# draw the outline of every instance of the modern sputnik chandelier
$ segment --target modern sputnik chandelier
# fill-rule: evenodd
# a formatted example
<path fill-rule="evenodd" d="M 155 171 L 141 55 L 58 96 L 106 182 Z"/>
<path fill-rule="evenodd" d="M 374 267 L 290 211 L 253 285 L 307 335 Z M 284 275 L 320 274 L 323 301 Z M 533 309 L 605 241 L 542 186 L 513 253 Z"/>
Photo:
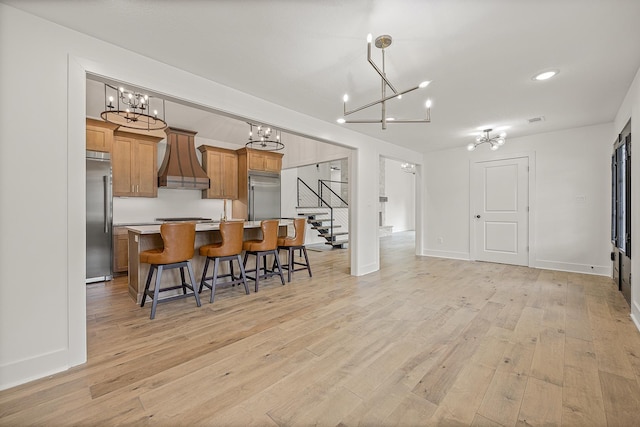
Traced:
<path fill-rule="evenodd" d="M 477 146 L 486 143 L 490 144 L 490 149 L 495 151 L 496 150 L 505 143 L 506 133 L 502 132 L 498 135 L 491 137 L 490 132 L 494 129 L 484 129 L 482 134 L 477 137 L 475 142 L 469 143 L 466 148 L 470 151 L 475 150 Z"/>
<path fill-rule="evenodd" d="M 248 123 L 250 127 L 249 136 L 249 141 L 244 145 L 249 148 L 266 151 L 276 151 L 281 150 L 285 147 L 281 140 L 281 131 L 272 128 L 267 126 L 257 125 L 250 123 Z"/>
<path fill-rule="evenodd" d="M 381 123 L 382 129 L 386 129 L 388 123 L 430 123 L 430 114 L 431 100 L 425 101 L 426 113 L 425 119 L 400 119 L 387 117 L 386 106 L 386 102 L 395 98 L 400 99 L 405 94 L 428 86 L 430 82 L 425 81 L 416 86 L 404 91 L 398 91 L 388 79 L 386 75 L 385 66 L 385 49 L 392 44 L 392 37 L 389 35 L 381 35 L 375 39 L 375 46 L 381 50 L 382 54 L 382 70 L 372 60 L 371 56 L 372 34 L 367 35 L 367 57 L 368 61 L 381 78 L 382 82 L 381 89 L 381 99 L 347 111 L 347 103 L 349 98 L 346 93 L 343 98 L 343 116 L 336 121 L 340 123 Z M 381 103 L 381 119 L 355 119 L 347 120 L 345 117 L 352 114 Z M 387 87 L 391 90 L 392 94 L 387 95 Z"/>
<path fill-rule="evenodd" d="M 154 110 L 151 105 L 153 97 L 149 95 L 127 90 L 123 87 L 117 88 L 105 83 L 105 111 L 101 112 L 101 117 L 105 120 L 123 127 L 148 131 L 157 130 L 161 130 L 167 127 L 167 123 L 164 119 L 165 105 L 163 99 L 157 102 Z M 157 108 L 161 105 L 162 118 L 159 117 L 159 113 Z"/>

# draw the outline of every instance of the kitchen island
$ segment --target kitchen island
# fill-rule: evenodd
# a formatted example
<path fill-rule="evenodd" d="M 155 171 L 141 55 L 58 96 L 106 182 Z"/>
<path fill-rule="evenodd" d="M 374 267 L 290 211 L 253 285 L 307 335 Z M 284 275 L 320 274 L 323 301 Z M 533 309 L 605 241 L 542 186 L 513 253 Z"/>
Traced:
<path fill-rule="evenodd" d="M 149 264 L 139 262 L 141 251 L 163 247 L 159 224 L 128 226 L 129 267 L 128 272 L 128 284 L 129 294 L 136 303 L 140 305 L 149 269 Z M 198 288 L 206 257 L 199 256 L 199 248 L 204 245 L 222 241 L 219 231 L 219 222 L 213 223 L 196 223 L 195 251 L 191 262 L 196 281 L 194 288 Z M 260 221 L 244 221 L 244 240 L 257 239 L 263 238 L 260 228 Z M 179 270 L 164 270 L 162 281 L 164 286 L 181 283 Z M 281 219 L 279 229 L 279 236 L 287 236 L 288 226 L 293 225 L 291 220 Z M 166 292 L 166 298 L 181 291 L 177 290 L 170 292 Z M 220 267 L 227 268 L 225 264 Z"/>

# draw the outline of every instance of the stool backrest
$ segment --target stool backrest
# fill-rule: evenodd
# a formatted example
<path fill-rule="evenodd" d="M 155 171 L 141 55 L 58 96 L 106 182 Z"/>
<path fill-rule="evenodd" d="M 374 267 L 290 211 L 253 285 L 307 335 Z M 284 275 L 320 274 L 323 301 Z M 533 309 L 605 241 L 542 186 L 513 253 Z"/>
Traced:
<path fill-rule="evenodd" d="M 291 246 L 299 246 L 304 245 L 305 238 L 306 220 L 305 218 L 298 218 L 293 220 L 294 223 L 295 237 L 287 243 Z"/>
<path fill-rule="evenodd" d="M 163 240 L 164 248 L 162 253 L 163 257 L 162 259 L 163 263 L 173 263 L 185 261 L 190 259 L 194 256 L 195 234 L 195 223 L 189 222 L 182 222 L 180 223 L 163 223 L 160 228 L 161 236 Z"/>
<path fill-rule="evenodd" d="M 223 252 L 230 254 L 240 254 L 243 248 L 244 222 L 242 221 L 235 221 L 231 222 L 221 222 L 219 230 L 222 238 L 222 247 L 226 250 Z"/>
<path fill-rule="evenodd" d="M 261 221 L 261 228 L 263 236 L 262 250 L 269 250 L 277 248 L 278 230 L 279 226 L 279 220 L 275 219 L 276 220 L 265 220 Z"/>

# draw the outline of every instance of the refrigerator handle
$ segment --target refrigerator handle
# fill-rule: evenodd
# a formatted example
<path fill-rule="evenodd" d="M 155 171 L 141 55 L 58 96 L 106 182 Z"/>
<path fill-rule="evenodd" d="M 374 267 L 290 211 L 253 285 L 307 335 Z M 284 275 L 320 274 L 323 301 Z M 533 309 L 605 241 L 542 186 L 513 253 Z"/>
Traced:
<path fill-rule="evenodd" d="M 249 192 L 250 190 L 249 216 L 249 220 L 255 220 L 254 214 L 255 210 L 255 199 L 254 186 L 250 184 Z"/>
<path fill-rule="evenodd" d="M 104 196 L 104 233 L 109 235 L 109 225 L 111 221 L 110 194 L 111 187 L 110 182 L 110 178 L 107 174 L 103 176 Z"/>

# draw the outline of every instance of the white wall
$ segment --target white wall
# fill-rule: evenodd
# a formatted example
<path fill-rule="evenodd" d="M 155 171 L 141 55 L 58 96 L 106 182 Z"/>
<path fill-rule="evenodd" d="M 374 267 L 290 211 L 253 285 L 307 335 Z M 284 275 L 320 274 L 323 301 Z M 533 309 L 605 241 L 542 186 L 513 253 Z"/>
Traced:
<path fill-rule="evenodd" d="M 534 233 L 529 239 L 534 256 L 533 267 L 606 275 L 611 275 L 610 248 L 610 160 L 613 138 L 613 125 L 609 123 L 519 138 L 507 139 L 507 143 L 495 153 L 482 146 L 470 153 L 463 147 L 429 154 L 426 158 L 424 175 L 426 206 L 426 222 L 424 236 L 423 253 L 434 256 L 470 259 L 469 208 L 469 173 L 470 161 L 496 159 L 515 154 L 528 153 L 533 155 L 535 167 L 530 178 L 534 180 L 530 200 L 530 219 Z"/>
<path fill-rule="evenodd" d="M 640 68 L 615 118 L 613 132 L 616 136 L 620 132 L 631 118 L 632 147 L 632 180 L 631 187 L 632 191 L 631 202 L 631 210 L 632 214 L 631 223 L 632 240 L 631 297 L 631 316 L 637 327 L 640 331 L 640 195 L 640 156 L 637 149 L 640 145 Z M 612 134 L 611 141 L 615 138 Z"/>
<path fill-rule="evenodd" d="M 86 292 L 84 283 L 85 263 L 85 174 L 84 170 L 85 98 L 86 73 L 90 73 L 261 122 L 266 122 L 283 129 L 292 129 L 308 135 L 322 135 L 325 140 L 337 142 L 356 150 L 350 160 L 349 169 L 352 188 L 351 273 L 359 276 L 379 269 L 379 249 L 376 235 L 377 157 L 394 155 L 422 162 L 422 154 L 357 133 L 346 128 L 301 114 L 51 23 L 0 3 L 0 201 L 0 357 L 0 388 L 5 388 L 83 363 L 86 359 Z M 40 248 L 51 248 L 45 256 L 34 258 L 33 244 Z M 33 113 L 47 112 L 38 116 L 35 123 Z"/>
<path fill-rule="evenodd" d="M 414 230 L 415 226 L 415 175 L 409 173 L 403 172 L 400 166 L 403 162 L 390 159 L 385 159 L 385 190 L 388 200 L 385 205 L 385 212 L 386 216 L 385 225 L 389 225 L 393 226 L 392 232 L 400 232 L 410 230 Z"/>

